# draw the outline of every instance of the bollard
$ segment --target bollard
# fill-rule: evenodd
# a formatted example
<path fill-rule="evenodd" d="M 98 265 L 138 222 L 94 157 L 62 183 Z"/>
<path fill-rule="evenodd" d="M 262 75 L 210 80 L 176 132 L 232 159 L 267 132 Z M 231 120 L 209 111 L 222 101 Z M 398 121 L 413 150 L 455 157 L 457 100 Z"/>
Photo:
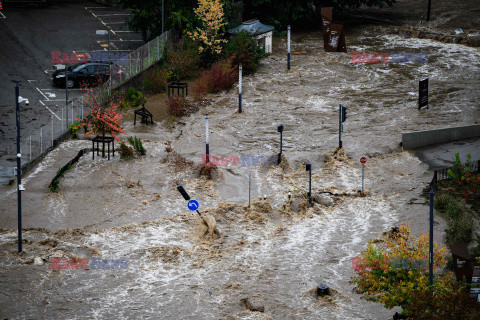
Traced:
<path fill-rule="evenodd" d="M 248 208 L 250 208 L 251 204 L 251 172 L 249 172 L 249 201 Z"/>
<path fill-rule="evenodd" d="M 291 55 L 290 50 L 291 34 L 291 29 L 290 25 L 288 25 L 287 30 L 287 70 L 290 70 L 290 65 Z"/>
<path fill-rule="evenodd" d="M 327 285 L 323 284 L 319 284 L 316 291 L 319 296 L 329 295 L 330 294 L 329 287 Z"/>
<path fill-rule="evenodd" d="M 209 162 L 209 127 L 208 118 L 208 114 L 206 114 L 206 119 L 205 117 L 206 125 L 206 164 L 210 163 Z"/>
<path fill-rule="evenodd" d="M 311 164 L 306 164 L 306 171 L 310 172 L 309 173 L 309 190 L 308 195 L 309 201 L 309 205 L 312 206 L 312 202 L 311 187 Z"/>
<path fill-rule="evenodd" d="M 278 156 L 278 164 L 280 164 L 281 160 L 282 151 L 283 139 L 283 128 L 284 130 L 283 124 L 280 124 L 277 129 L 277 130 L 280 134 L 280 152 Z"/>
<path fill-rule="evenodd" d="M 54 122 L 53 115 L 51 115 L 51 144 L 53 148 L 54 142 Z"/>
<path fill-rule="evenodd" d="M 239 113 L 242 113 L 242 64 L 240 64 L 239 67 L 239 82 L 238 86 L 239 98 Z"/>

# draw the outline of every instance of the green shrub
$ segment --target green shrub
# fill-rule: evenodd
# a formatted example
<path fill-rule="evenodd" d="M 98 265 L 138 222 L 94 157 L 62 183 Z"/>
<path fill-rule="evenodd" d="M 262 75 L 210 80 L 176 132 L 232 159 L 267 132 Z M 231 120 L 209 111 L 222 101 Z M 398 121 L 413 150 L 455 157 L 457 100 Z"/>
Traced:
<path fill-rule="evenodd" d="M 80 127 L 81 126 L 79 122 L 75 122 L 69 125 L 70 130 L 72 133 L 76 133 Z"/>
<path fill-rule="evenodd" d="M 166 66 L 168 70 L 168 80 L 173 81 L 178 81 L 182 79 L 188 78 L 192 76 L 195 70 L 197 70 L 200 59 L 198 52 L 198 48 L 193 46 L 192 43 L 187 43 L 183 37 L 178 43 L 171 45 L 167 52 L 166 59 Z"/>
<path fill-rule="evenodd" d="M 142 92 L 133 87 L 129 87 L 129 88 L 126 93 L 125 98 L 122 102 L 121 101 L 120 107 L 125 108 L 135 108 L 139 106 L 142 102 L 143 100 L 143 96 Z"/>
<path fill-rule="evenodd" d="M 132 146 L 135 151 L 140 155 L 144 155 L 146 154 L 146 150 L 144 148 L 142 143 L 140 139 L 135 136 L 136 137 L 128 137 L 128 141 Z"/>
<path fill-rule="evenodd" d="M 122 159 L 128 159 L 133 157 L 134 155 L 133 149 L 122 142 L 120 145 L 120 155 Z"/>
<path fill-rule="evenodd" d="M 447 245 L 451 247 L 453 245 L 464 243 L 469 243 L 472 241 L 474 228 L 473 221 L 470 215 L 466 214 L 461 214 L 457 219 L 450 222 L 445 230 L 445 241 Z"/>
<path fill-rule="evenodd" d="M 144 87 L 146 92 L 155 94 L 162 93 L 166 92 L 168 84 L 167 82 L 168 74 L 167 69 L 163 68 L 158 65 L 146 71 L 145 74 Z"/>
<path fill-rule="evenodd" d="M 434 202 L 436 210 L 440 212 L 445 212 L 448 204 L 452 202 L 457 201 L 454 197 L 447 193 L 443 193 L 436 196 Z"/>
<path fill-rule="evenodd" d="M 458 152 L 455 152 L 455 156 L 453 170 L 448 170 L 448 174 L 451 179 L 460 179 L 466 174 L 469 172 L 469 167 L 471 160 L 471 154 L 467 152 L 467 159 L 465 165 L 462 165 L 459 154 Z"/>
<path fill-rule="evenodd" d="M 464 204 L 457 200 L 455 200 L 447 204 L 445 211 L 445 215 L 448 219 L 455 220 L 460 218 L 465 215 L 470 215 L 465 211 L 467 210 Z"/>
<path fill-rule="evenodd" d="M 258 68 L 259 62 L 265 55 L 263 50 L 258 46 L 256 41 L 247 31 L 243 31 L 230 38 L 229 42 L 226 45 L 226 49 L 227 57 L 232 59 L 232 66 L 238 69 L 238 65 L 242 63 L 242 68 L 245 74 L 253 73 Z"/>

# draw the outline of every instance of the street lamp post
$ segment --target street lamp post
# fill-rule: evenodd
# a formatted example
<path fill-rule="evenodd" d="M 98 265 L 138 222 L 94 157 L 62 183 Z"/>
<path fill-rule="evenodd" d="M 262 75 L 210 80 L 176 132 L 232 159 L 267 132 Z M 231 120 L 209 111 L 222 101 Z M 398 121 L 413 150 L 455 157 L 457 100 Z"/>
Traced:
<path fill-rule="evenodd" d="M 15 90 L 16 115 L 17 142 L 17 193 L 18 225 L 18 252 L 22 252 L 22 216 L 21 193 L 24 189 L 21 183 L 21 152 L 20 137 L 21 139 L 20 130 L 20 103 L 25 102 L 28 106 L 29 102 L 28 99 L 25 99 L 19 96 L 19 87 L 16 83 Z"/>
<path fill-rule="evenodd" d="M 109 96 L 111 93 L 111 86 L 112 82 L 111 75 L 111 65 L 110 46 L 110 32 L 107 30 L 96 30 L 96 34 L 99 35 L 108 35 L 108 43 L 107 45 L 108 49 L 107 49 L 109 68 Z"/>

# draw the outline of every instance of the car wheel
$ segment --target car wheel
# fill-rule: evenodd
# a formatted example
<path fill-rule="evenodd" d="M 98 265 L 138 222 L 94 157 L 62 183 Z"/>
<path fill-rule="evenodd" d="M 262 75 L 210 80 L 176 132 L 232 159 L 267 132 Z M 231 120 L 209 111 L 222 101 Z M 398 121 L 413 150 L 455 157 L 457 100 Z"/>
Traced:
<path fill-rule="evenodd" d="M 67 87 L 69 88 L 73 88 L 75 84 L 74 80 L 68 80 L 67 83 Z"/>

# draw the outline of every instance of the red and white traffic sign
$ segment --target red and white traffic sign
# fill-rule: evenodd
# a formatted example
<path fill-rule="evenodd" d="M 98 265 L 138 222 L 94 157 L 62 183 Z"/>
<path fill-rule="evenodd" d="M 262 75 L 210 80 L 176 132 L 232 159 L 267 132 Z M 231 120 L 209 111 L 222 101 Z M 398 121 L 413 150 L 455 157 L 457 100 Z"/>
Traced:
<path fill-rule="evenodd" d="M 360 159 L 360 163 L 365 164 L 367 162 L 367 158 L 365 157 L 361 157 Z"/>

